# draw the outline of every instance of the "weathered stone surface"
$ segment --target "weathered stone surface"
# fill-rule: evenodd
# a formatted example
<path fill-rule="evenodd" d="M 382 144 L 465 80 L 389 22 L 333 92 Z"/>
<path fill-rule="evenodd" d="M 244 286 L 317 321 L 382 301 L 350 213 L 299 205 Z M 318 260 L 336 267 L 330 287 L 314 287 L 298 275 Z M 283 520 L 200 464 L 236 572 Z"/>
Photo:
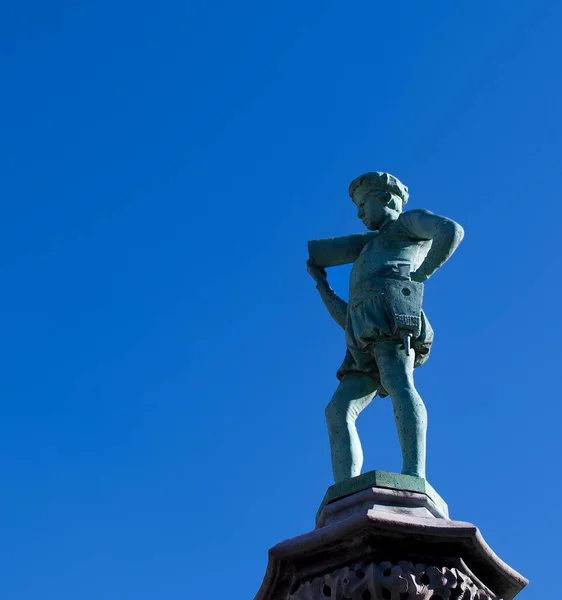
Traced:
<path fill-rule="evenodd" d="M 256 600 L 365 600 L 425 600 L 484 600 L 493 599 L 512 600 L 528 581 L 503 562 L 486 543 L 475 525 L 438 516 L 439 511 L 427 494 L 417 491 L 371 487 L 326 504 L 320 512 L 315 530 L 280 543 L 270 550 L 268 568 Z"/>
<path fill-rule="evenodd" d="M 400 561 L 396 563 L 386 561 L 381 563 L 365 562 L 345 567 L 301 584 L 294 593 L 289 596 L 289 600 L 315 600 L 321 598 L 329 598 L 333 600 L 405 600 L 496 600 L 496 596 L 479 582 L 474 581 L 467 575 L 458 569 Z"/>
<path fill-rule="evenodd" d="M 448 518 L 449 514 L 447 504 L 424 478 L 382 471 L 374 470 L 359 476 L 344 480 L 328 488 L 317 514 L 317 520 L 325 506 L 332 502 L 370 488 L 386 488 L 403 492 L 417 492 L 426 496 L 428 500 L 428 510 L 437 517 Z"/>
<path fill-rule="evenodd" d="M 399 490 L 371 487 L 359 492 L 330 503 L 322 507 L 318 514 L 316 528 L 324 527 L 346 519 L 359 513 L 364 513 L 369 511 L 388 515 L 399 514 L 424 518 L 446 518 L 426 494 L 404 490 Z"/>

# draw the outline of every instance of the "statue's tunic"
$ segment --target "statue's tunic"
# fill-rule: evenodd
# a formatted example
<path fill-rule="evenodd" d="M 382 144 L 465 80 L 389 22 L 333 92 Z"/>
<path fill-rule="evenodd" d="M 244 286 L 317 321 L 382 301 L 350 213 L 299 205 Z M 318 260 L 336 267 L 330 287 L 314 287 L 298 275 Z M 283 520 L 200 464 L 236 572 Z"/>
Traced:
<path fill-rule="evenodd" d="M 383 227 L 373 239 L 367 243 L 354 263 L 350 278 L 350 286 L 346 322 L 346 338 L 347 350 L 345 358 L 337 373 L 339 379 L 350 373 L 364 373 L 376 379 L 380 396 L 388 395 L 380 384 L 379 372 L 374 355 L 374 346 L 383 341 L 392 341 L 402 344 L 401 338 L 393 332 L 389 304 L 385 298 L 385 279 L 398 279 L 408 277 L 404 273 L 414 272 L 420 266 L 428 252 L 431 242 L 418 237 L 409 230 L 404 222 L 404 213 L 396 220 Z M 421 334 L 412 340 L 412 348 L 415 353 L 414 367 L 419 366 L 427 360 L 433 339 L 433 329 L 422 310 L 421 315 Z"/>

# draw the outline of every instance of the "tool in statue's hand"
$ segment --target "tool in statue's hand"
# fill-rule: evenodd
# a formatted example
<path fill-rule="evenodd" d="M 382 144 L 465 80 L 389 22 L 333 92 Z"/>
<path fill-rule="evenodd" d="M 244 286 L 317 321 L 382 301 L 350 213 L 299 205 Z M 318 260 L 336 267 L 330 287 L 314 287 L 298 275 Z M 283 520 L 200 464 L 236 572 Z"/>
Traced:
<path fill-rule="evenodd" d="M 409 356 L 410 354 L 410 345 L 411 335 L 413 335 L 409 332 L 404 332 L 403 335 L 402 340 L 403 338 L 403 343 L 406 355 Z"/>

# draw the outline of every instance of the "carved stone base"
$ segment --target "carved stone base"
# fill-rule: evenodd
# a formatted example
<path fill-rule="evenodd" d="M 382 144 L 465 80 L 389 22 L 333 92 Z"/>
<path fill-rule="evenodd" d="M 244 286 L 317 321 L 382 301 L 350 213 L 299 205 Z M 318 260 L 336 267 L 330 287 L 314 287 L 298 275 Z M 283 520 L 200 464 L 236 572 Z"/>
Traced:
<path fill-rule="evenodd" d="M 300 584 L 294 593 L 289 596 L 289 600 L 315 600 L 321 598 L 335 600 L 488 600 L 496 600 L 496 596 L 488 590 L 482 588 L 460 570 L 454 568 L 430 566 L 402 561 L 395 563 L 386 561 L 378 564 L 371 562 L 347 566 Z"/>
<path fill-rule="evenodd" d="M 316 530 L 282 542 L 270 550 L 268 569 L 255 600 L 511 600 L 527 583 L 526 579 L 500 560 L 486 543 L 475 525 L 449 520 L 446 505 L 431 487 L 417 478 L 379 472 L 371 472 L 329 489 L 319 511 Z"/>

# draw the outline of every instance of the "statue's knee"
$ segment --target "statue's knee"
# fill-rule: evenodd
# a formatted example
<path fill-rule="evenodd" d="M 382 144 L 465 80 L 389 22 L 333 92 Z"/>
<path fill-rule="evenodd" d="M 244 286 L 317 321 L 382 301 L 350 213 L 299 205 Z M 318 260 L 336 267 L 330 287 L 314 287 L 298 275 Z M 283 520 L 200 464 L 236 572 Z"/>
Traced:
<path fill-rule="evenodd" d="M 387 377 L 381 376 L 381 383 L 383 386 L 391 396 L 396 395 L 407 395 L 412 396 L 417 395 L 416 389 L 414 383 L 413 376 L 406 374 L 401 374 L 398 376 L 391 376 Z"/>

